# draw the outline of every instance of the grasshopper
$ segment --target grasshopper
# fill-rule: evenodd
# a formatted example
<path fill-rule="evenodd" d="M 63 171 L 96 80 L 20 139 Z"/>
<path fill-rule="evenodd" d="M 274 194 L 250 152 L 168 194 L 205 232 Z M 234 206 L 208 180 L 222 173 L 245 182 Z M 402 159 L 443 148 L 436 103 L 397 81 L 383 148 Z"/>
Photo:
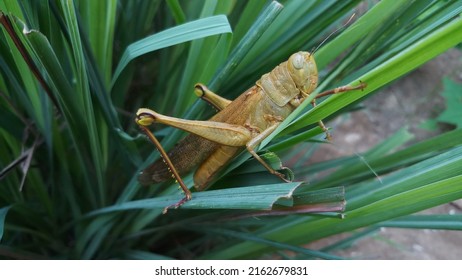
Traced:
<path fill-rule="evenodd" d="M 203 84 L 195 84 L 195 93 L 219 111 L 207 121 L 188 120 L 166 116 L 145 108 L 139 109 L 136 114 L 136 122 L 161 153 L 161 158 L 141 172 L 138 178 L 140 183 L 144 185 L 165 181 L 173 177 L 184 191 L 185 197 L 176 203 L 165 208 L 164 213 L 170 208 L 177 208 L 192 198 L 189 188 L 185 185 L 180 176 L 190 171 L 197 166 L 194 176 L 194 187 L 199 191 L 206 189 L 211 183 L 219 171 L 236 156 L 245 149 L 272 174 L 276 175 L 284 181 L 288 181 L 283 174 L 275 170 L 262 159 L 255 151 L 259 144 L 275 130 L 285 118 L 301 104 L 317 87 L 318 75 L 316 64 L 313 55 L 308 52 L 300 51 L 290 56 L 288 60 L 278 65 L 269 73 L 265 74 L 250 88 L 233 101 L 221 97 L 210 90 Z M 191 133 L 182 140 L 167 154 L 156 138 L 147 127 L 154 123 L 162 123 Z M 316 98 L 332 94 L 365 88 L 366 84 L 361 81 L 359 86 L 343 86 L 318 94 Z M 330 136 L 324 123 L 320 120 L 318 124 L 324 131 L 328 140 Z M 314 98 L 311 105 L 316 106 Z"/>

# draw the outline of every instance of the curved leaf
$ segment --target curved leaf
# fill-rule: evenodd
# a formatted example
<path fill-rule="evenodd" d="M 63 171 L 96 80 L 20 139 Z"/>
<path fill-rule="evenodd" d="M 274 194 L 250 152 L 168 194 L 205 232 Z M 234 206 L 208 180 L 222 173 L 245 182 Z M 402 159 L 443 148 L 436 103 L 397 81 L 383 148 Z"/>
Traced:
<path fill-rule="evenodd" d="M 112 82 L 112 87 L 123 70 L 127 66 L 129 62 L 138 57 L 147 53 L 163 48 L 205 37 L 225 33 L 232 33 L 231 28 L 226 17 L 222 15 L 218 15 L 189 22 L 152 35 L 129 45 L 125 51 L 113 75 Z"/>

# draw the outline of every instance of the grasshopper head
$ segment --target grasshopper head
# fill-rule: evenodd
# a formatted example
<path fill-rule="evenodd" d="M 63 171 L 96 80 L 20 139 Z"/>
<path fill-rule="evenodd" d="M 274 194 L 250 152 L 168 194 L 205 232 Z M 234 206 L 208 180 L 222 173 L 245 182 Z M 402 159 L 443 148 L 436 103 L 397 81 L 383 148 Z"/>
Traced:
<path fill-rule="evenodd" d="M 287 66 L 290 74 L 298 89 L 307 94 L 311 93 L 317 86 L 318 78 L 318 74 L 316 64 L 313 55 L 307 52 L 300 51 L 290 56 L 288 60 Z"/>

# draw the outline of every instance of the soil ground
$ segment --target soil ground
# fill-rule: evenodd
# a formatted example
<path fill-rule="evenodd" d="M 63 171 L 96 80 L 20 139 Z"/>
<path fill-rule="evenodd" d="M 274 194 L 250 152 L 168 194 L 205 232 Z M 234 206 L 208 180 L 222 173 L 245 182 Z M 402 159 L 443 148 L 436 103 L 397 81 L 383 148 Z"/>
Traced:
<path fill-rule="evenodd" d="M 441 94 L 443 90 L 442 78 L 447 77 L 462 82 L 462 53 L 454 49 L 439 56 L 403 78 L 379 92 L 364 102 L 365 109 L 351 113 L 346 117 L 340 117 L 327 123 L 332 128 L 335 145 L 326 145 L 317 151 L 313 158 L 316 162 L 365 151 L 392 135 L 404 126 L 408 126 L 410 132 L 415 135 L 415 141 L 425 139 L 451 129 L 448 125 L 439 125 L 437 129 L 433 131 L 424 130 L 418 127 L 426 120 L 436 118 L 445 108 L 445 101 Z M 348 248 L 333 252 L 334 254 L 348 258 L 364 259 L 462 259 L 462 231 L 432 230 L 419 230 L 388 228 L 382 228 L 372 235 L 359 241 Z M 450 204 L 437 207 L 423 212 L 435 214 L 462 213 L 462 200 Z M 348 235 L 341 235 L 328 238 L 308 245 L 309 248 L 318 249 Z"/>

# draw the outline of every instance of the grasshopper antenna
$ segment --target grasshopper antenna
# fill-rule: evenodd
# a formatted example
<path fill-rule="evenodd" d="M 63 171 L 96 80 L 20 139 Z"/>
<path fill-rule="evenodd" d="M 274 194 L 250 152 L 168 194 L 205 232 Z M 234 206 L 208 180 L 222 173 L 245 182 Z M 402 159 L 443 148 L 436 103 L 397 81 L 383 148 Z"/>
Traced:
<path fill-rule="evenodd" d="M 344 28 L 352 21 L 355 16 L 355 13 L 353 13 L 347 21 L 347 22 L 340 27 L 335 30 L 328 35 L 314 50 L 310 52 L 312 56 L 315 52 L 331 37 L 336 33 L 340 31 L 340 30 Z"/>

